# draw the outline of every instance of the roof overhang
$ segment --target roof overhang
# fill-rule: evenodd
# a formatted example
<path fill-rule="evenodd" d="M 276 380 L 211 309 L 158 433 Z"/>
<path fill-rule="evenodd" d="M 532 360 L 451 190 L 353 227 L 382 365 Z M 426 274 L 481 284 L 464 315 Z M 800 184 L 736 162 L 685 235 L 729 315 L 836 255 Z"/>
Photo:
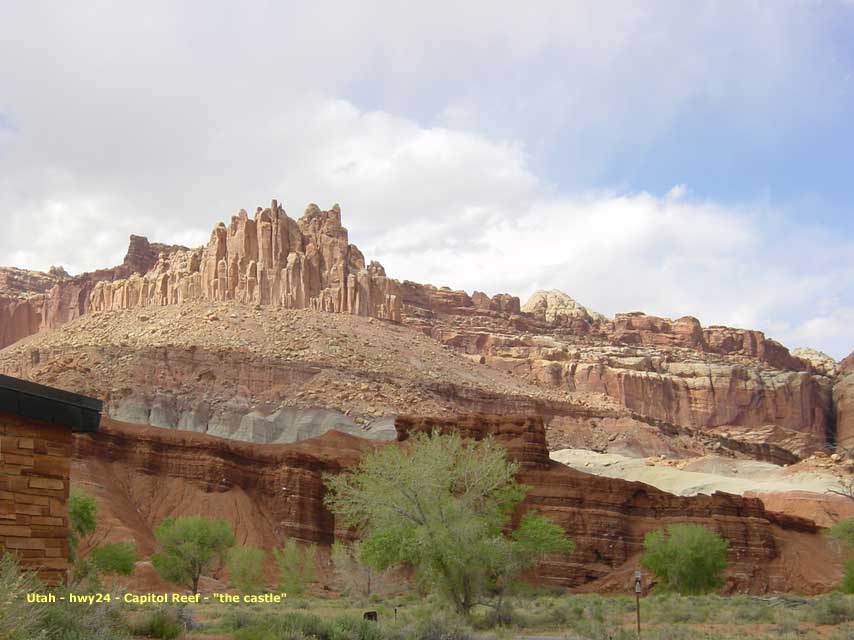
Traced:
<path fill-rule="evenodd" d="M 100 400 L 20 379 L 0 374 L 0 411 L 46 422 L 64 425 L 78 432 L 92 432 L 98 429 L 104 404 Z"/>

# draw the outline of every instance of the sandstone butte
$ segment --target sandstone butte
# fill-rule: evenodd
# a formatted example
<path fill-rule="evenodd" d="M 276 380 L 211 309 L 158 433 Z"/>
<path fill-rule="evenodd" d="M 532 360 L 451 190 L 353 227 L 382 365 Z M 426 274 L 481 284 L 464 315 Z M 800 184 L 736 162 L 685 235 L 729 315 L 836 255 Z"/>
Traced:
<path fill-rule="evenodd" d="M 524 305 L 512 294 L 489 295 L 393 279 L 349 242 L 337 205 L 324 212 L 313 204 L 295 221 L 274 201 L 251 216 L 244 211 L 214 227 L 207 246 L 195 249 L 154 243 L 134 235 L 122 265 L 72 277 L 57 267 L 46 273 L 0 267 L 0 372 L 104 398 L 109 415 L 120 421 L 183 430 L 171 431 L 112 426 L 80 451 L 101 452 L 75 464 L 81 473 L 112 473 L 114 453 L 127 461 L 145 453 L 145 442 L 174 443 L 180 469 L 166 459 L 138 463 L 159 472 L 115 479 L 128 495 L 108 498 L 116 529 L 126 528 L 143 542 L 156 517 L 222 498 L 258 540 L 273 534 L 253 515 L 264 506 L 244 484 L 229 483 L 221 496 L 212 488 L 234 472 L 285 455 L 284 466 L 303 456 L 326 469 L 354 460 L 342 452 L 374 445 L 332 433 L 293 445 L 275 444 L 319 436 L 332 429 L 376 440 L 395 439 L 402 414 L 430 416 L 477 412 L 535 415 L 542 418 L 548 450 L 568 447 L 638 456 L 686 457 L 707 454 L 791 464 L 834 448 L 854 449 L 854 355 L 839 363 L 813 350 L 791 351 L 758 331 L 703 325 L 693 316 L 672 320 L 634 312 L 606 318 L 557 291 L 538 292 Z M 601 582 L 633 554 L 642 531 L 657 518 L 723 513 L 739 522 L 768 521 L 750 530 L 743 557 L 758 577 L 736 579 L 739 586 L 756 590 L 785 584 L 818 585 L 827 577 L 784 579 L 774 557 L 800 567 L 796 555 L 825 553 L 806 524 L 764 511 L 757 501 L 721 495 L 683 500 L 646 488 L 639 493 L 617 480 L 590 477 L 550 465 L 527 468 L 540 492 L 563 491 L 583 523 L 602 516 L 604 523 L 590 557 L 570 571 L 575 582 Z M 331 533 L 329 517 L 313 502 L 291 496 L 304 518 L 298 537 L 309 540 Z M 194 463 L 182 441 L 215 453 Z M 841 477 L 851 477 L 851 454 L 833 463 Z M 133 520 L 137 502 L 150 504 L 148 520 Z M 761 568 L 751 564 L 763 548 L 767 562 Z M 306 475 L 289 471 L 292 489 Z M 211 490 L 198 492 L 199 481 Z"/>
<path fill-rule="evenodd" d="M 573 556 L 545 561 L 534 576 L 542 583 L 585 590 L 626 590 L 645 533 L 670 522 L 697 522 L 717 530 L 730 541 L 730 564 L 726 576 L 726 590 L 759 593 L 776 591 L 821 592 L 831 588 L 839 578 L 839 559 L 812 521 L 766 511 L 760 500 L 718 493 L 710 496 L 677 497 L 646 485 L 579 473 L 549 459 L 542 420 L 536 417 L 471 415 L 447 418 L 399 417 L 395 425 L 398 441 L 405 441 L 415 432 L 428 430 L 457 431 L 467 438 L 493 437 L 506 446 L 510 457 L 522 465 L 519 480 L 531 488 L 519 512 L 532 508 L 543 512 L 563 527 L 578 546 Z M 292 444 L 259 444 L 227 440 L 203 434 L 120 423 L 106 418 L 99 433 L 75 435 L 72 481 L 98 497 L 100 518 L 96 541 L 135 540 L 144 554 L 154 551 L 153 528 L 165 517 L 199 512 L 231 520 L 241 542 L 271 548 L 289 536 L 327 548 L 335 537 L 346 538 L 352 534 L 323 506 L 323 475 L 351 468 L 367 450 L 396 443 L 379 444 L 332 431 L 314 439 Z"/>
<path fill-rule="evenodd" d="M 151 243 L 134 235 L 122 266 L 70 277 L 59 269 L 47 274 L 0 269 L 0 347 L 19 344 L 27 336 L 56 329 L 73 320 L 95 314 L 144 310 L 143 321 L 164 307 L 218 303 L 274 309 L 318 310 L 385 320 L 419 332 L 490 369 L 506 372 L 545 391 L 587 397 L 594 404 L 612 404 L 625 416 L 751 445 L 772 446 L 803 456 L 853 437 L 850 371 L 817 352 L 806 352 L 800 357 L 758 331 L 717 326 L 703 327 L 696 318 L 665 319 L 636 312 L 618 314 L 611 319 L 589 311 L 560 291 L 539 292 L 523 307 L 517 297 L 458 291 L 389 278 L 380 263 L 368 263 L 349 239 L 337 205 L 326 212 L 311 204 L 299 220 L 290 219 L 275 199 L 267 209 L 258 208 L 253 218 L 242 210 L 227 224 L 217 224 L 206 247 L 195 249 Z M 174 389 L 151 388 L 150 381 L 142 386 L 134 415 L 113 414 L 139 423 L 161 413 L 154 405 L 173 403 Z M 20 352 L 17 361 L 7 356 L 0 367 L 11 375 L 38 376 L 33 367 L 44 362 L 38 351 Z M 577 430 L 577 419 L 558 410 L 548 417 L 549 431 Z"/>

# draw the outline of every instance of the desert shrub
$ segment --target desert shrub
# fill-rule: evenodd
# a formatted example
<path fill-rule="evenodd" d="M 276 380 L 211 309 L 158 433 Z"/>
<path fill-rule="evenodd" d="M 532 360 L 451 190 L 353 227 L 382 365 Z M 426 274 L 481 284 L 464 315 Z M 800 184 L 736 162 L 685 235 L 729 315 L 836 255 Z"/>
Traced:
<path fill-rule="evenodd" d="M 289 595 L 302 595 L 310 585 L 316 581 L 315 561 L 316 557 L 316 545 L 309 545 L 303 548 L 293 539 L 287 539 L 281 549 L 275 549 L 273 553 L 279 574 L 279 588 Z"/>
<path fill-rule="evenodd" d="M 128 576 L 133 572 L 134 566 L 139 557 L 136 546 L 133 542 L 119 542 L 99 545 L 91 550 L 89 559 L 97 570 L 103 573 L 109 573 Z"/>
<path fill-rule="evenodd" d="M 200 516 L 189 516 L 176 519 L 166 518 L 154 533 L 161 548 L 151 559 L 153 565 L 161 577 L 167 581 L 183 584 L 191 588 L 194 594 L 198 592 L 198 583 L 202 574 L 216 563 L 221 562 L 226 552 L 234 543 L 234 534 L 229 523 L 223 519 L 211 519 Z"/>
<path fill-rule="evenodd" d="M 840 586 L 841 591 L 846 594 L 854 594 L 854 558 L 850 558 L 845 561 L 844 566 L 843 580 Z"/>
<path fill-rule="evenodd" d="M 659 579 L 661 589 L 674 591 L 681 594 L 699 594 L 709 592 L 721 585 L 720 575 L 726 567 L 727 561 L 728 542 L 710 529 L 697 524 L 674 524 L 647 534 L 644 541 L 644 553 L 641 559 L 641 565 L 654 573 Z"/>
<path fill-rule="evenodd" d="M 254 593 L 259 591 L 264 585 L 263 570 L 265 556 L 264 551 L 260 548 L 248 546 L 238 546 L 229 550 L 227 555 L 226 566 L 231 583 L 242 593 Z"/>
<path fill-rule="evenodd" d="M 384 640 L 384 635 L 377 623 L 369 622 L 353 616 L 343 616 L 329 619 L 325 619 L 312 615 L 297 613 L 290 613 L 283 615 L 267 615 L 233 631 L 235 640 L 293 640 L 308 638 L 315 640 Z"/>
<path fill-rule="evenodd" d="M 0 558 L 0 638 L 7 640 L 37 640 L 46 636 L 41 626 L 46 606 L 41 604 L 26 603 L 26 593 L 42 591 L 42 586 L 34 573 L 21 571 L 15 558 L 10 554 L 4 553 Z"/>
<path fill-rule="evenodd" d="M 113 603 L 102 602 L 88 605 L 82 611 L 80 606 L 60 599 L 63 595 L 67 598 L 69 590 L 64 588 L 54 590 L 58 598 L 57 602 L 49 605 L 46 609 L 41 624 L 49 640 L 121 640 L 127 638 L 127 625 L 120 607 Z M 75 587 L 75 592 L 79 593 L 79 589 Z"/>
<path fill-rule="evenodd" d="M 811 609 L 811 616 L 813 623 L 825 625 L 837 625 L 848 622 L 854 621 L 854 598 L 844 595 L 838 593 L 834 593 L 817 599 Z"/>
<path fill-rule="evenodd" d="M 161 608 L 151 611 L 146 611 L 144 616 L 129 626 L 134 635 L 160 639 L 161 640 L 173 640 L 181 635 L 184 630 L 184 626 L 181 621 L 178 614 L 175 610 L 167 608 Z"/>

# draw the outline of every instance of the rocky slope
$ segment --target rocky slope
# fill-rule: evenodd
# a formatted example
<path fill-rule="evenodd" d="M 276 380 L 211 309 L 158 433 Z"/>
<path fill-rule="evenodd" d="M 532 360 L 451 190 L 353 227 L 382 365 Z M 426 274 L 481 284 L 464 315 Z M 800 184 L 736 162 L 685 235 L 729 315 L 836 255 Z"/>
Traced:
<path fill-rule="evenodd" d="M 263 445 L 225 440 L 208 435 L 123 424 L 106 419 L 99 433 L 76 435 L 72 480 L 97 496 L 101 515 L 96 538 L 100 540 L 135 539 L 145 555 L 153 551 L 153 528 L 165 517 L 199 512 L 224 517 L 235 525 L 239 542 L 273 548 L 287 536 L 328 546 L 336 536 L 349 535 L 323 506 L 323 473 L 336 473 L 355 464 L 363 453 L 378 444 L 332 431 L 312 441 L 283 445 Z M 427 429 L 458 430 L 466 437 L 479 438 L 491 435 L 508 447 L 509 455 L 523 467 L 519 479 L 531 488 L 523 507 L 538 509 L 560 524 L 575 541 L 578 549 L 571 557 L 544 563 L 537 574 L 541 581 L 555 585 L 624 588 L 619 578 L 628 567 L 633 567 L 645 533 L 669 522 L 695 521 L 717 529 L 730 541 L 730 566 L 727 573 L 727 589 L 758 592 L 794 590 L 809 593 L 826 590 L 838 579 L 835 556 L 811 521 L 768 513 L 759 500 L 727 495 L 677 497 L 646 485 L 580 473 L 549 461 L 542 421 L 534 418 L 479 416 L 458 418 L 399 418 L 396 425 L 399 440 L 405 440 L 414 432 Z M 811 562 L 804 562 L 803 550 L 809 550 Z"/>
<path fill-rule="evenodd" d="M 523 307 L 515 296 L 465 292 L 388 278 L 378 262 L 368 263 L 348 238 L 337 205 L 326 212 L 311 204 L 299 220 L 291 219 L 276 201 L 249 216 L 245 211 L 214 227 L 208 246 L 196 249 L 151 244 L 135 236 L 121 266 L 75 277 L 6 271 L 0 306 L 0 346 L 10 345 L 0 355 L 0 371 L 105 397 L 112 415 L 132 421 L 266 441 L 287 441 L 324 431 L 323 424 L 359 431 L 366 422 L 374 435 L 389 434 L 389 420 L 407 409 L 440 413 L 447 410 L 534 411 L 544 416 L 553 445 L 643 455 L 655 452 L 687 457 L 712 450 L 785 463 L 832 445 L 837 431 L 845 439 L 850 431 L 851 376 L 821 353 L 806 351 L 793 354 L 760 332 L 701 324 L 692 316 L 672 320 L 632 312 L 606 319 L 558 291 L 537 292 Z"/>
<path fill-rule="evenodd" d="M 172 253 L 186 249 L 178 246 L 150 243 L 145 237 L 131 236 L 128 250 L 122 265 L 109 269 L 104 269 L 71 277 L 60 267 L 51 268 L 49 273 L 32 272 L 8 267 L 0 267 L 0 348 L 7 346 L 23 338 L 44 330 L 56 328 L 88 312 L 90 308 L 91 294 L 96 285 L 147 271 L 160 260 Z"/>

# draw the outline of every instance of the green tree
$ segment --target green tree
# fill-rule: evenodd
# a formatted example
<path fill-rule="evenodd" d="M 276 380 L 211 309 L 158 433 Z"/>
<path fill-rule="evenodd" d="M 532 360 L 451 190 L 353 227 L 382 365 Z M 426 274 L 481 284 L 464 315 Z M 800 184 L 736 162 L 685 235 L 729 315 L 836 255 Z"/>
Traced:
<path fill-rule="evenodd" d="M 102 573 L 109 573 L 127 576 L 131 574 L 139 557 L 135 543 L 131 542 L 121 542 L 98 545 L 90 551 L 89 559 L 95 568 Z"/>
<path fill-rule="evenodd" d="M 225 519 L 211 519 L 201 516 L 188 516 L 175 519 L 166 518 L 156 530 L 154 534 L 161 549 L 151 557 L 152 563 L 163 580 L 188 585 L 194 594 L 198 592 L 198 580 L 205 571 L 222 561 L 227 549 L 234 545 L 235 537 L 230 525 Z"/>
<path fill-rule="evenodd" d="M 290 595 L 300 595 L 304 593 L 308 586 L 316 581 L 315 561 L 316 557 L 316 545 L 312 544 L 302 548 L 294 539 L 287 539 L 281 549 L 274 549 L 273 553 L 279 574 L 279 588 Z"/>
<path fill-rule="evenodd" d="M 457 435 L 419 434 L 402 446 L 390 446 L 368 455 L 352 472 L 327 477 L 327 505 L 362 533 L 362 559 L 379 571 L 404 562 L 414 567 L 420 583 L 446 599 L 459 613 L 467 614 L 476 603 L 490 604 L 500 610 L 504 591 L 525 570 L 534 566 L 546 555 L 570 553 L 574 547 L 562 529 L 542 516 L 529 512 L 514 533 L 506 534 L 512 515 L 528 490 L 514 480 L 519 466 L 507 461 L 505 449 L 490 439 L 479 442 L 465 441 Z M 485 600 L 488 594 L 496 597 L 491 601 Z"/>
<path fill-rule="evenodd" d="M 69 555 L 73 562 L 76 558 L 79 542 L 93 533 L 96 528 L 96 518 L 97 508 L 95 499 L 81 490 L 73 488 L 70 493 L 68 505 L 69 535 Z"/>
<path fill-rule="evenodd" d="M 843 568 L 844 574 L 841 589 L 844 593 L 854 593 L 854 557 L 851 557 L 854 552 L 854 519 L 847 519 L 836 523 L 831 527 L 826 532 L 829 537 L 840 542 L 843 546 L 843 550 L 849 557 L 845 562 Z"/>
<path fill-rule="evenodd" d="M 700 594 L 714 590 L 722 584 L 721 575 L 727 564 L 728 541 L 710 529 L 696 524 L 674 524 L 647 534 L 644 541 L 644 553 L 641 559 L 641 565 L 654 573 L 659 578 L 661 589 L 689 595 Z"/>
<path fill-rule="evenodd" d="M 241 593 L 257 593 L 264 584 L 263 571 L 265 556 L 264 551 L 260 548 L 248 546 L 238 546 L 230 549 L 227 554 L 226 567 L 231 582 Z"/>

